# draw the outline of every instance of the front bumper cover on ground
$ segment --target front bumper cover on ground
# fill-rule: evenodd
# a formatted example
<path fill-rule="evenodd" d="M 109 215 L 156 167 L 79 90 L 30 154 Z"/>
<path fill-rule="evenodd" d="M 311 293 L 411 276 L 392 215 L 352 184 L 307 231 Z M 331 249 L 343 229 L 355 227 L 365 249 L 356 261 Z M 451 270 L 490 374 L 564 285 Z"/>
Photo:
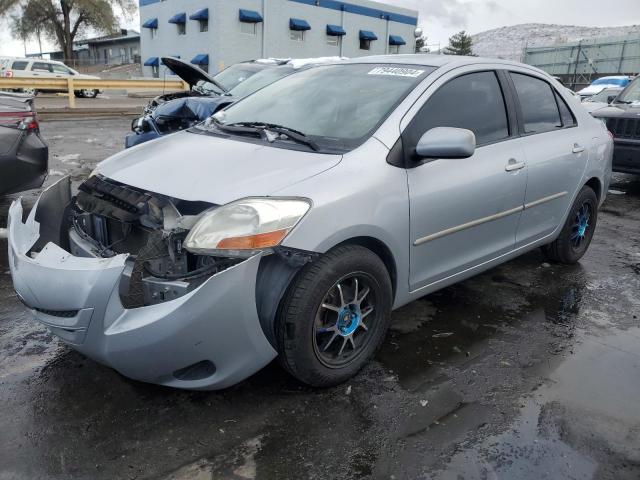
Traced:
<path fill-rule="evenodd" d="M 262 332 L 256 309 L 255 286 L 260 254 L 213 276 L 193 291 L 177 299 L 159 304 L 133 309 L 125 309 L 120 301 L 119 286 L 128 255 L 119 255 L 109 258 L 87 258 L 74 256 L 52 242 L 47 243 L 41 251 L 34 255 L 29 253 L 40 237 L 40 224 L 35 220 L 37 209 L 56 210 L 56 206 L 40 204 L 65 197 L 49 190 L 69 188 L 69 182 L 60 181 L 43 194 L 23 224 L 21 200 L 15 201 L 10 207 L 8 220 L 9 262 L 15 290 L 37 319 L 73 348 L 133 379 L 175 387 L 193 389 L 218 389 L 228 387 L 250 376 L 275 358 L 276 353 Z M 197 365 L 208 365 L 203 369 Z"/>

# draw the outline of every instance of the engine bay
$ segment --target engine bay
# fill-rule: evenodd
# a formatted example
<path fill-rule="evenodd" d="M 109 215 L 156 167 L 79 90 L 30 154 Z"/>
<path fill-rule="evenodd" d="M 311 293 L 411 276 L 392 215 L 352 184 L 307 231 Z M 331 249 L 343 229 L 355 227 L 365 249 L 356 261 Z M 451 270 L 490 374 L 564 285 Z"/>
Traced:
<path fill-rule="evenodd" d="M 195 223 L 199 214 L 217 206 L 203 202 L 184 201 L 143 191 L 95 175 L 80 185 L 78 194 L 72 200 L 62 229 L 69 232 L 69 252 L 76 256 L 90 256 L 106 258 L 125 253 L 129 255 L 123 279 L 120 284 L 120 297 L 125 308 L 135 308 L 160 303 L 178 298 L 192 291 L 213 275 L 239 263 L 239 259 L 192 254 L 183 248 L 184 238 Z"/>

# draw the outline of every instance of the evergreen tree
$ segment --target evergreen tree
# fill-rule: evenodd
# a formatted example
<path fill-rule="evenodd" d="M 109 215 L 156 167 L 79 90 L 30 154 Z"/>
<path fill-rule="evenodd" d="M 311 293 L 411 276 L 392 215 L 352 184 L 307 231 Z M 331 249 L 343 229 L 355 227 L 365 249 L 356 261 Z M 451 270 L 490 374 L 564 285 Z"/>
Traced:
<path fill-rule="evenodd" d="M 449 45 L 445 48 L 443 53 L 447 55 L 464 55 L 471 56 L 473 55 L 472 46 L 473 42 L 471 36 L 469 35 L 463 30 L 450 37 L 449 41 Z"/>

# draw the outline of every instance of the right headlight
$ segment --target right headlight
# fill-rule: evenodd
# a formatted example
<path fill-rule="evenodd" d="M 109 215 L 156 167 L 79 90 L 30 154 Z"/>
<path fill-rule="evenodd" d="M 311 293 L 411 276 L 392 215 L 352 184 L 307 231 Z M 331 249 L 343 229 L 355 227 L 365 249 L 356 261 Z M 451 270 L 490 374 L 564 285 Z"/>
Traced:
<path fill-rule="evenodd" d="M 310 209 L 310 201 L 303 199 L 273 198 L 249 198 L 233 202 L 204 213 L 202 217 L 191 230 L 184 241 L 184 248 L 195 254 L 248 257 L 260 251 L 268 251 L 282 242 L 287 235 Z"/>

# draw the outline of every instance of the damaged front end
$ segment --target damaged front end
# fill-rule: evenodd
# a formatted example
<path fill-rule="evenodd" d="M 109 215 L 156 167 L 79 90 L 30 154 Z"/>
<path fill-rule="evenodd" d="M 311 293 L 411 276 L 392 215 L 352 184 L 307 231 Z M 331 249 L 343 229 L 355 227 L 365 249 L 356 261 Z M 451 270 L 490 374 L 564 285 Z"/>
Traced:
<path fill-rule="evenodd" d="M 188 202 L 145 192 L 101 178 L 95 175 L 82 184 L 76 197 L 72 201 L 67 215 L 70 253 L 76 256 L 88 256 L 108 258 L 124 253 L 128 254 L 124 276 L 120 283 L 120 295 L 123 306 L 130 309 L 159 303 L 178 298 L 194 290 L 210 277 L 240 262 L 241 259 L 192 254 L 183 248 L 184 239 L 195 223 L 198 214 L 215 206 L 204 202 Z"/>
<path fill-rule="evenodd" d="M 15 290 L 37 319 L 73 348 L 133 379 L 175 387 L 193 389 L 219 389 L 232 385 L 254 373 L 274 358 L 276 353 L 264 332 L 258 312 L 257 285 L 263 255 L 259 253 L 246 256 L 202 255 L 184 249 L 185 238 L 203 212 L 209 212 L 219 207 L 205 202 L 184 201 L 144 191 L 95 175 L 81 186 L 76 196 L 72 196 L 70 181 L 65 178 L 45 190 L 25 221 L 20 199 L 10 206 L 8 223 L 9 261 Z"/>

